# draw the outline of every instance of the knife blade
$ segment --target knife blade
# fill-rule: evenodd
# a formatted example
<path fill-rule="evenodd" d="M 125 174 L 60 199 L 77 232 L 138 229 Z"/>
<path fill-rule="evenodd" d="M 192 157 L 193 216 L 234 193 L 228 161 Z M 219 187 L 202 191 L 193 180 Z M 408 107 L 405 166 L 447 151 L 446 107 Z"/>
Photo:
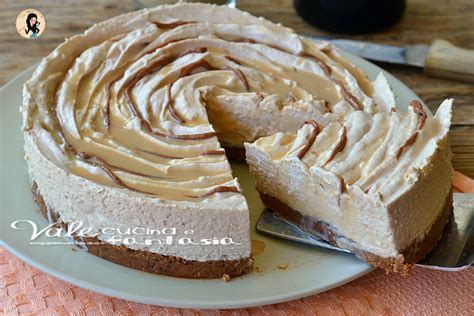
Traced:
<path fill-rule="evenodd" d="M 337 39 L 325 36 L 318 36 L 308 35 L 307 37 L 311 39 L 328 42 L 341 49 L 370 60 L 384 62 L 407 65 L 424 68 L 426 74 L 438 77 L 456 79 L 465 81 L 474 82 L 474 50 L 470 50 L 457 47 L 446 41 L 442 40 L 436 40 L 430 45 L 419 44 L 415 45 L 399 46 L 380 44 L 370 42 L 345 39 Z"/>
<path fill-rule="evenodd" d="M 424 67 L 427 53 L 429 49 L 429 45 L 420 45 L 398 46 L 379 44 L 368 42 L 343 39 L 334 39 L 323 37 L 310 36 L 312 38 L 326 41 L 341 49 L 370 60 L 392 63 L 399 64 L 406 64 L 419 67 Z"/>

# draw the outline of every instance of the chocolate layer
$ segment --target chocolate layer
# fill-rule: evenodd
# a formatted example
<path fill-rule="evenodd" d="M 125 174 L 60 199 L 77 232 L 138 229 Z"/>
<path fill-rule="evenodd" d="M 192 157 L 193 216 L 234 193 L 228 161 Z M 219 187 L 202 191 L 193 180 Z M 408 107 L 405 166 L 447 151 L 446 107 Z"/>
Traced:
<path fill-rule="evenodd" d="M 161 254 L 138 250 L 134 250 L 121 245 L 114 245 L 106 243 L 94 237 L 86 237 L 84 238 L 74 237 L 75 242 L 83 242 L 87 244 L 87 251 L 92 254 L 112 262 L 135 269 L 157 274 L 161 274 L 176 277 L 200 279 L 222 278 L 226 275 L 233 277 L 251 272 L 252 266 L 252 260 L 250 257 L 237 260 L 220 260 L 206 261 L 186 260 L 180 257 L 161 255 Z M 60 221 L 59 214 L 53 210 L 48 209 L 40 193 L 38 192 L 36 183 L 33 183 L 32 189 L 34 200 L 39 207 L 40 213 L 47 219 L 49 211 L 54 222 Z M 67 223 L 61 222 L 60 226 L 67 230 Z"/>
<path fill-rule="evenodd" d="M 376 267 L 384 269 L 387 272 L 399 273 L 405 275 L 409 273 L 414 267 L 416 263 L 428 254 L 436 245 L 441 238 L 445 227 L 453 211 L 452 191 L 446 199 L 444 211 L 437 219 L 425 236 L 423 240 L 415 240 L 407 248 L 400 252 L 401 256 L 388 258 L 381 257 L 372 253 L 353 248 L 349 250 L 361 259 Z M 265 206 L 287 220 L 296 224 L 304 230 L 320 237 L 327 241 L 333 245 L 338 246 L 336 240 L 340 237 L 345 237 L 338 234 L 331 225 L 323 221 L 321 221 L 310 216 L 304 215 L 290 207 L 276 198 L 262 193 L 260 193 L 261 199 Z"/>

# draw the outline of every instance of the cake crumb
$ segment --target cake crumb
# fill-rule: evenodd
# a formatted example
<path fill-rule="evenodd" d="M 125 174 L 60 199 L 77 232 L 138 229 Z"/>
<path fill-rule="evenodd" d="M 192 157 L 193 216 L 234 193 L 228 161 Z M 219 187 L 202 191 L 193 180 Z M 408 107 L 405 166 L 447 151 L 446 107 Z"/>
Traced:
<path fill-rule="evenodd" d="M 287 270 L 288 266 L 288 264 L 280 264 L 282 265 L 278 265 L 277 268 L 281 270 Z"/>
<path fill-rule="evenodd" d="M 226 274 L 223 274 L 222 278 L 225 283 L 226 281 L 226 283 L 230 281 L 231 279 L 230 275 Z"/>

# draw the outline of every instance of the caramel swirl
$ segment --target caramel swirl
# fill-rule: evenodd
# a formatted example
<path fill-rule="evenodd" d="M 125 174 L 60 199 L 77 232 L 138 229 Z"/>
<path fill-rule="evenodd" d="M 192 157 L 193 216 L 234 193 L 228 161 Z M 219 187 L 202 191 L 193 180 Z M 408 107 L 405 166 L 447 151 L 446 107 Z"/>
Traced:
<path fill-rule="evenodd" d="M 417 119 L 418 127 L 409 138 L 407 138 L 403 145 L 399 147 L 396 154 L 396 158 L 399 159 L 402 154 L 408 147 L 414 143 L 417 137 L 419 132 L 423 127 L 427 118 L 427 114 L 424 110 L 420 102 L 416 100 L 412 100 L 409 105 L 417 116 Z"/>
<path fill-rule="evenodd" d="M 313 144 L 316 138 L 319 133 L 319 125 L 314 121 L 308 121 L 304 123 L 307 124 L 309 124 L 313 126 L 313 131 L 307 143 L 301 150 L 298 154 L 297 157 L 300 159 L 302 159 L 309 150 Z"/>
<path fill-rule="evenodd" d="M 33 133 L 40 149 L 45 156 L 60 167 L 97 183 L 169 200 L 202 200 L 231 196 L 241 191 L 221 146 L 242 147 L 244 143 L 279 132 L 294 132 L 306 121 L 315 127 L 308 143 L 298 154 L 302 160 L 319 134 L 319 128 L 341 120 L 354 111 L 375 112 L 377 106 L 371 82 L 333 48 L 324 43 L 315 43 L 298 36 L 290 30 L 249 16 L 239 11 L 215 7 L 191 14 L 178 5 L 155 10 L 147 14 L 135 14 L 133 20 L 119 24 L 114 31 L 105 26 L 100 32 L 87 32 L 65 42 L 42 63 L 36 76 L 39 82 L 27 84 L 38 101 L 28 109 L 25 132 Z M 342 141 L 327 162 L 345 146 Z"/>

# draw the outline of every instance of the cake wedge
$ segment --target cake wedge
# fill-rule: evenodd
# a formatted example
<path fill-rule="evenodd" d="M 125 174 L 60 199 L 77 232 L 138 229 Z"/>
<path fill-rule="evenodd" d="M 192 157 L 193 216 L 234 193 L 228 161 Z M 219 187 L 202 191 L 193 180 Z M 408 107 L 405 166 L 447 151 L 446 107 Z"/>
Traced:
<path fill-rule="evenodd" d="M 406 273 L 435 246 L 452 212 L 451 168 L 451 156 L 448 138 L 452 100 L 442 102 L 435 116 L 428 116 L 419 101 L 411 101 L 407 113 L 395 110 L 370 115 L 362 111 L 352 112 L 344 121 L 332 123 L 322 129 L 317 122 L 308 121 L 295 133 L 281 133 L 261 138 L 253 143 L 246 143 L 246 158 L 252 173 L 256 178 L 257 188 L 265 205 L 276 213 L 337 246 L 350 251 L 371 264 L 392 272 Z"/>

